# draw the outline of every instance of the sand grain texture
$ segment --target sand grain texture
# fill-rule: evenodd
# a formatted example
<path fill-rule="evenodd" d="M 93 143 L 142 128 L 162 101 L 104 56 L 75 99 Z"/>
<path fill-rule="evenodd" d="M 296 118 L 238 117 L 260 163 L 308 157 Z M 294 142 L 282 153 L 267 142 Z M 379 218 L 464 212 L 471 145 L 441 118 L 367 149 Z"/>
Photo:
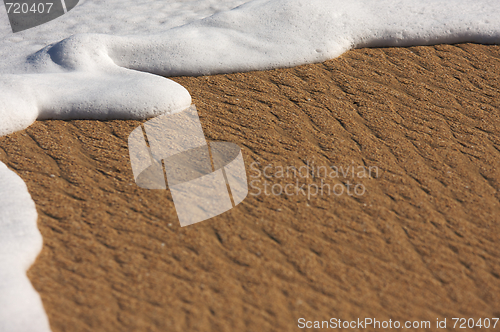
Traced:
<path fill-rule="evenodd" d="M 44 249 L 28 274 L 36 289 L 40 292 L 54 332 L 112 331 L 296 331 L 298 318 L 312 320 L 374 318 L 381 320 L 431 320 L 455 317 L 500 317 L 500 47 L 468 44 L 421 47 L 354 50 L 325 63 L 276 70 L 204 77 L 173 78 L 188 89 L 199 112 L 207 139 L 235 142 L 242 148 L 246 163 L 302 166 L 307 160 L 318 165 L 363 165 L 379 167 L 379 177 L 358 179 L 366 188 L 366 194 L 358 197 L 348 195 L 315 197 L 293 196 L 249 196 L 238 207 L 222 215 L 195 225 L 180 229 L 169 191 L 139 189 L 133 182 L 127 147 L 127 135 L 141 122 L 135 121 L 40 121 L 25 130 L 0 138 L 0 159 L 25 180 L 39 211 L 39 227 L 44 239 Z M 295 179 L 270 179 L 272 183 L 287 184 Z M 332 185 L 347 179 L 332 179 Z"/>

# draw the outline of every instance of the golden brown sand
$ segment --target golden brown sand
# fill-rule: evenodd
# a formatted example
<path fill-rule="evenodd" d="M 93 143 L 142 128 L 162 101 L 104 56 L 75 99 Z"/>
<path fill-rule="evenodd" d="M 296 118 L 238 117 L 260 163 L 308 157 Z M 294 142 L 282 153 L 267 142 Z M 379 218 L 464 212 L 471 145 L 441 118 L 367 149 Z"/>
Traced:
<path fill-rule="evenodd" d="M 355 50 L 325 63 L 276 70 L 204 77 L 173 78 L 188 89 L 199 112 L 207 139 L 235 142 L 242 148 L 249 176 L 256 176 L 249 166 L 254 161 L 262 165 L 302 166 L 308 161 L 320 165 L 378 167 L 379 177 L 350 179 L 367 188 L 365 195 L 325 195 L 321 197 L 249 195 L 237 208 L 209 220 L 181 229 L 169 191 L 140 189 L 134 183 L 127 150 L 127 137 L 140 121 L 40 121 L 25 130 L 0 138 L 0 159 L 25 180 L 39 212 L 39 227 L 44 239 L 44 249 L 28 274 L 43 301 L 54 332 L 105 331 L 296 331 L 299 317 L 311 320 L 374 318 L 381 320 L 425 320 L 448 319 L 448 328 L 452 317 L 476 318 L 500 317 L 500 47 L 470 44 Z M 258 179 L 285 185 L 296 179 L 266 179 L 262 176 Z M 324 179 L 333 186 L 349 178 Z M 315 179 L 300 179 L 311 184 Z"/>

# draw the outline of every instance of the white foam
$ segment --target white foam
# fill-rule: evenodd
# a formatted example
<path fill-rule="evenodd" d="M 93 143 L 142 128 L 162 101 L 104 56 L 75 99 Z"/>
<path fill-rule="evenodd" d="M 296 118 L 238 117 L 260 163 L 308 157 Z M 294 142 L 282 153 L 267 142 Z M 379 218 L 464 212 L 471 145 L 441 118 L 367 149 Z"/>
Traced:
<path fill-rule="evenodd" d="M 26 271 L 34 261 L 42 247 L 42 238 L 37 228 L 37 215 L 35 205 L 28 192 L 25 183 L 2 163 L 0 163 L 0 284 L 0 332 L 25 332 L 29 331 L 46 332 L 50 331 L 49 324 L 42 305 L 40 297 L 34 289 L 26 275 Z"/>
<path fill-rule="evenodd" d="M 0 135 L 24 129 L 37 119 L 57 118 L 62 119 L 108 119 L 112 118 L 141 119 L 184 109 L 191 104 L 190 95 L 183 87 L 168 79 L 122 68 L 114 64 L 113 59 L 106 56 L 108 46 L 118 35 L 131 34 L 142 40 L 143 35 L 166 32 L 173 27 L 232 8 L 245 1 L 239 0 L 219 1 L 215 0 L 167 1 L 145 0 L 140 2 L 129 0 L 87 1 L 80 1 L 79 5 L 60 18 L 34 28 L 13 34 L 10 28 L 6 11 L 0 9 L 0 85 L 1 93 L 0 98 Z M 63 53 L 74 39 L 85 40 L 83 47 L 70 52 L 81 52 L 74 67 Z M 55 43 L 76 33 L 81 33 L 78 37 L 71 38 L 56 45 L 49 54 L 43 52 L 35 53 L 44 46 Z M 87 32 L 105 33 L 109 35 L 92 36 L 80 35 Z M 122 47 L 133 46 L 122 43 Z"/>
<path fill-rule="evenodd" d="M 331 59 L 352 48 L 370 46 L 402 46 L 465 42 L 500 43 L 500 1 L 496 0 L 279 0 L 229 1 L 209 0 L 171 1 L 145 0 L 115 0 L 97 1 L 85 0 L 64 16 L 40 26 L 14 34 L 10 30 L 6 13 L 0 9 L 0 135 L 23 129 L 37 119 L 107 119 L 112 118 L 141 119 L 186 108 L 191 102 L 189 94 L 184 88 L 172 81 L 152 74 L 168 76 L 209 74 L 285 67 Z M 41 304 L 24 274 L 40 248 L 41 239 L 36 228 L 36 213 L 25 187 L 17 176 L 10 173 L 0 162 L 0 181 L 5 182 L 0 194 L 0 331 L 47 331 L 46 319 L 41 316 Z"/>
<path fill-rule="evenodd" d="M 231 1 L 214 9 L 215 1 L 187 1 L 187 11 L 183 10 L 184 2 L 145 1 L 139 4 L 133 0 L 98 2 L 87 0 L 62 17 L 38 27 L 15 34 L 7 33 L 8 25 L 4 16 L 0 29 L 6 36 L 0 52 L 7 60 L 2 61 L 0 72 L 14 74 L 1 77 L 0 117 L 7 119 L 0 124 L 0 135 L 25 127 L 36 118 L 84 118 L 103 119 L 111 117 L 144 118 L 161 113 L 174 112 L 187 107 L 190 102 L 189 94 L 178 85 L 165 79 L 125 69 L 130 69 L 167 76 L 208 74 L 255 70 L 291 66 L 334 58 L 351 48 L 366 46 L 401 46 L 464 42 L 496 43 L 500 42 L 500 0 L 381 0 L 368 2 L 359 0 L 253 0 L 231 10 L 223 10 L 243 2 Z M 77 34 L 54 44 L 60 38 L 71 33 L 82 31 L 102 33 Z M 175 26 L 217 11 L 217 14 L 179 26 Z M 33 54 L 34 50 L 45 42 L 52 44 Z M 156 90 L 142 96 L 133 96 L 149 90 L 156 85 Z"/>

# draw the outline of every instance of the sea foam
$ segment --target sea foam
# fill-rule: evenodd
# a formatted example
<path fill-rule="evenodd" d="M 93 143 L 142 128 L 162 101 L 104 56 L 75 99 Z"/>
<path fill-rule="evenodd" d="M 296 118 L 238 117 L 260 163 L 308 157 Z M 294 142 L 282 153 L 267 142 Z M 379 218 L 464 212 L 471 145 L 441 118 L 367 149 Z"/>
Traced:
<path fill-rule="evenodd" d="M 26 275 L 26 271 L 34 261 L 42 247 L 42 238 L 37 227 L 37 215 L 35 205 L 28 192 L 25 184 L 21 178 L 7 168 L 4 164 L 0 163 L 0 284 L 0 332 L 25 332 L 29 331 L 46 332 L 50 330 L 40 297 L 34 289 Z"/>
<path fill-rule="evenodd" d="M 381 46 L 402 46 L 465 42 L 496 43 L 500 42 L 500 2 L 496 0 L 384 0 L 372 1 L 350 0 L 255 0 L 243 4 L 231 10 L 222 10 L 211 16 L 176 27 L 165 28 L 169 12 L 162 13 L 159 19 L 157 5 L 145 3 L 141 11 L 132 1 L 124 1 L 108 9 L 109 18 L 95 24 L 97 33 L 76 34 L 30 54 L 40 39 L 29 42 L 30 31 L 18 33 L 23 42 L 20 46 L 25 52 L 15 49 L 10 45 L 2 52 L 10 63 L 3 62 L 0 69 L 9 74 L 0 76 L 0 118 L 4 119 L 0 125 L 0 135 L 24 128 L 38 118 L 87 119 L 129 118 L 142 119 L 160 114 L 179 111 L 190 105 L 189 93 L 175 82 L 145 73 L 167 76 L 212 74 L 285 67 L 327 60 L 336 57 L 351 48 Z M 50 35 L 64 35 L 64 22 L 70 22 L 67 31 L 77 30 L 75 20 L 84 15 L 92 16 L 95 12 L 96 2 L 87 1 L 58 19 L 57 32 L 49 31 L 52 21 L 41 26 Z M 123 14 L 129 4 L 136 9 L 135 18 Z M 139 22 L 136 31 L 131 28 L 135 21 Z M 16 56 L 10 56 L 5 50 L 10 50 Z M 38 31 L 33 35 L 40 36 Z"/>
<path fill-rule="evenodd" d="M 131 0 L 111 0 L 101 1 L 81 0 L 78 6 L 63 16 L 40 26 L 14 34 L 10 30 L 6 13 L 0 9 L 0 136 L 25 128 L 37 119 L 141 119 L 182 110 L 191 104 L 190 95 L 181 85 L 161 76 L 198 75 L 278 68 L 322 61 L 336 57 L 350 49 L 362 47 L 423 45 L 465 42 L 500 43 L 500 0 L 372 0 L 256 0 L 247 2 L 240 0 L 195 0 L 173 1 L 144 0 L 139 2 Z M 41 248 L 41 238 L 36 227 L 36 212 L 25 186 L 19 178 L 0 162 L 0 332 L 48 331 L 48 324 L 39 298 L 24 273 Z"/>

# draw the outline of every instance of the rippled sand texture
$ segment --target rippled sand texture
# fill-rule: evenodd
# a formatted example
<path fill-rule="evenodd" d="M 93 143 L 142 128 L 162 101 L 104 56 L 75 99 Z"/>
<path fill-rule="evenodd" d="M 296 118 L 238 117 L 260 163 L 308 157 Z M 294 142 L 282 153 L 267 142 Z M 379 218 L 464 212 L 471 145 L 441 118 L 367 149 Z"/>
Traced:
<path fill-rule="evenodd" d="M 309 201 L 303 196 L 251 196 L 229 213 L 180 229 L 169 191 L 139 189 L 133 182 L 127 147 L 127 135 L 140 123 L 136 121 L 41 121 L 25 130 L 0 138 L 0 159 L 24 179 L 37 206 L 45 248 L 28 274 L 43 300 L 53 331 L 296 331 L 298 318 L 312 320 L 374 318 L 381 320 L 431 320 L 456 317 L 500 317 L 500 308 L 500 47 L 468 44 L 421 47 L 354 50 L 328 62 L 285 69 L 226 75 L 174 78 L 190 91 L 208 139 L 235 142 L 242 148 L 246 163 L 303 166 L 303 161 L 313 161 L 318 165 L 364 165 L 380 167 L 380 178 L 360 179 L 367 191 L 363 197 L 314 197 Z M 284 179 L 270 179 L 281 184 Z"/>

